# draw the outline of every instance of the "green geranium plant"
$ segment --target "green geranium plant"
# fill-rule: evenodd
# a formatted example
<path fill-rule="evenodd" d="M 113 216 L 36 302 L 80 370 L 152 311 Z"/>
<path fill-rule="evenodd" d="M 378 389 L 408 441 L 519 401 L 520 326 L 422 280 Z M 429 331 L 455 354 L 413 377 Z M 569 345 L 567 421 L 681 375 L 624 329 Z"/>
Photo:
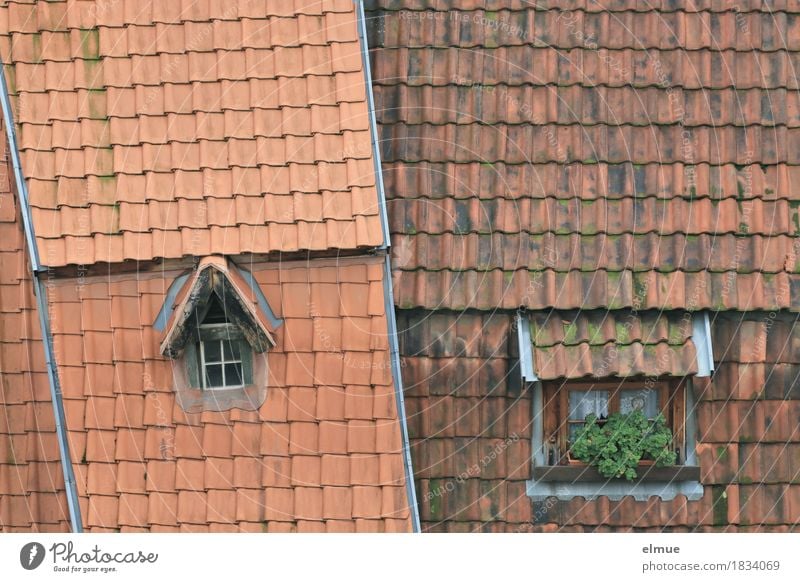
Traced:
<path fill-rule="evenodd" d="M 676 454 L 671 448 L 673 436 L 662 414 L 650 420 L 640 410 L 624 414 L 618 413 L 613 414 L 601 424 L 595 415 L 591 414 L 586 417 L 586 423 L 577 436 L 570 450 L 574 458 L 596 467 L 602 476 L 608 478 L 625 478 L 630 481 L 637 477 L 636 468 L 641 460 L 652 460 L 657 467 L 672 465 L 676 462 Z"/>

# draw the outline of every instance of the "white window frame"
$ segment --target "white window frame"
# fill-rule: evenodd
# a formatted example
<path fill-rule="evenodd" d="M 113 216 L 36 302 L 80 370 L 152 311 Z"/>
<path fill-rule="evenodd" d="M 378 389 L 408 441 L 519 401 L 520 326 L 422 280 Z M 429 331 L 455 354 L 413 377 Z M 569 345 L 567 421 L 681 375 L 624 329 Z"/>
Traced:
<path fill-rule="evenodd" d="M 238 360 L 225 360 L 224 338 L 219 340 L 200 340 L 200 360 L 201 382 L 203 390 L 217 390 L 239 388 L 244 387 L 244 364 L 241 353 Z M 220 365 L 222 372 L 222 385 L 218 386 L 209 386 L 206 380 L 207 376 L 206 371 L 206 365 Z M 225 364 L 239 364 L 241 382 L 237 384 L 228 384 L 226 381 Z M 220 344 L 220 361 L 214 362 L 206 363 L 205 358 L 206 345 L 217 342 Z M 219 323 L 215 324 L 204 324 L 199 327 L 202 329 L 217 329 L 224 328 L 230 325 L 225 323 Z"/>

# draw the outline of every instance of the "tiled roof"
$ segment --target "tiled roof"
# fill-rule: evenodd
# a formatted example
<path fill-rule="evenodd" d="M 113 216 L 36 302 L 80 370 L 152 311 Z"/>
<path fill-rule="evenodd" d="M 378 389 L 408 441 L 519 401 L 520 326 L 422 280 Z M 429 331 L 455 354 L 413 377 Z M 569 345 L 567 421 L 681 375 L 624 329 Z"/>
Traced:
<path fill-rule="evenodd" d="M 192 2 L 126 0 L 118 5 L 106 2 L 42 2 L 9 2 L 0 7 L 0 50 L 14 101 L 21 154 L 42 261 L 49 266 L 224 253 L 349 249 L 381 245 L 382 238 L 355 5 L 349 0 Z"/>
<path fill-rule="evenodd" d="M 46 531 L 63 532 L 69 530 L 67 503 L 43 349 L 27 254 L 18 204 L 11 186 L 11 165 L 8 157 L 4 128 L 0 128 L 3 136 L 0 140 L 0 532 L 31 531 Z M 80 447 L 84 440 L 82 435 L 75 435 L 70 441 L 71 447 Z"/>
<path fill-rule="evenodd" d="M 77 287 L 72 279 L 57 279 L 50 288 L 51 316 L 69 433 L 76 445 L 73 455 L 86 530 L 96 531 L 407 531 L 411 529 L 399 425 L 391 368 L 383 292 L 383 263 L 379 257 L 346 259 L 253 264 L 248 267 L 283 324 L 274 331 L 275 347 L 268 351 L 269 380 L 264 404 L 256 411 L 185 412 L 176 400 L 171 361 L 159 354 L 161 334 L 151 326 L 178 271 L 88 277 Z"/>
<path fill-rule="evenodd" d="M 595 310 L 575 312 L 552 311 L 531 313 L 529 318 L 534 370 L 540 380 L 591 376 L 596 378 L 638 376 L 636 375 L 659 376 L 664 375 L 683 376 L 697 373 L 697 353 L 692 338 L 692 318 L 683 312 L 637 312 L 629 310 L 609 311 Z"/>
<path fill-rule="evenodd" d="M 534 502 L 527 496 L 525 482 L 531 475 L 532 392 L 519 387 L 512 315 L 500 313 L 400 311 L 398 321 L 411 449 L 424 531 L 484 531 L 511 532 L 544 531 L 728 531 L 796 531 L 800 525 L 800 435 L 796 420 L 800 410 L 800 329 L 796 313 L 719 313 L 711 323 L 716 371 L 713 381 L 706 385 L 698 382 L 700 397 L 697 405 L 698 453 L 705 493 L 701 500 L 688 501 L 682 494 L 667 502 L 654 495 L 649 501 L 599 499 Z M 657 335 L 667 340 L 671 326 L 653 319 Z M 590 338 L 592 334 L 576 330 L 576 337 Z"/>
<path fill-rule="evenodd" d="M 657 6 L 638 0 L 611 3 L 458 1 L 450 3 L 376 0 L 370 3 L 373 77 L 395 261 L 395 298 L 401 308 L 617 308 L 724 309 L 795 308 L 789 297 L 800 291 L 800 264 L 796 240 L 800 215 L 800 103 L 795 69 L 800 62 L 795 4 L 667 2 Z"/>

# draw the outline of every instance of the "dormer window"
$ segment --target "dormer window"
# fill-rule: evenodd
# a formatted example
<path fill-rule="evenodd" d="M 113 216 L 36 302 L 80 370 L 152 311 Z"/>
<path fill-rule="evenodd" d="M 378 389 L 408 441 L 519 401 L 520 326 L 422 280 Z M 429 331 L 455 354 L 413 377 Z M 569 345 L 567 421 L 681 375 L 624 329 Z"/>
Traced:
<path fill-rule="evenodd" d="M 210 257 L 203 260 L 194 273 L 176 278 L 177 290 L 170 292 L 162 311 L 172 315 L 159 317 L 155 325 L 164 320 L 165 333 L 160 352 L 173 361 L 173 375 L 178 404 L 186 411 L 241 409 L 255 410 L 262 404 L 266 396 L 268 374 L 267 350 L 275 344 L 271 332 L 281 322 L 275 319 L 265 299 L 249 274 L 241 271 L 232 263 L 220 257 Z"/>
<path fill-rule="evenodd" d="M 553 496 L 565 501 L 578 496 L 588 500 L 603 497 L 618 499 L 629 495 L 644 501 L 654 494 L 666 500 L 681 494 L 692 500 L 703 496 L 696 450 L 695 393 L 714 370 L 709 325 L 707 314 L 672 311 L 619 310 L 537 311 L 518 314 L 515 322 L 521 379 L 532 390 L 533 412 L 532 435 L 532 477 L 527 484 L 528 495 L 536 502 L 544 502 Z M 655 450 L 636 448 L 649 435 L 660 433 Z M 609 426 L 624 426 L 627 422 L 631 428 L 628 433 L 603 429 Z M 610 443 L 598 453 L 586 444 L 604 443 Z M 633 473 L 616 469 L 634 464 Z"/>

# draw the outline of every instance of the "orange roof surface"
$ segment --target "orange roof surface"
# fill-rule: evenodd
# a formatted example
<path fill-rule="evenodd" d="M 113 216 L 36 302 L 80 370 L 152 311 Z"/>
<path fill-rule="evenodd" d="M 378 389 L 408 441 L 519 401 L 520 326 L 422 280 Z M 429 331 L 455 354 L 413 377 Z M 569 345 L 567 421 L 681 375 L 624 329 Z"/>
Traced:
<path fill-rule="evenodd" d="M 186 413 L 176 401 L 172 363 L 158 352 L 161 334 L 151 326 L 178 271 L 88 277 L 77 287 L 74 279 L 56 279 L 49 290 L 51 320 L 79 494 L 85 531 L 409 531 L 411 527 L 396 401 L 390 363 L 380 257 L 248 265 L 276 315 L 285 321 L 274 333 L 276 346 L 269 351 L 269 377 L 266 400 L 259 410 Z"/>
<path fill-rule="evenodd" d="M 7 144 L 4 138 L 0 140 L 0 532 L 15 531 L 68 531 L 69 526 L 64 484 L 39 324 L 30 276 L 29 263 L 17 203 L 10 183 L 11 169 L 7 154 Z M 71 445 L 85 441 L 84 435 L 74 434 Z"/>
<path fill-rule="evenodd" d="M 0 8 L 0 49 L 15 107 L 19 144 L 42 262 L 48 266 L 228 253 L 346 249 L 380 245 L 382 238 L 355 5 L 351 0 L 245 1 L 218 2 L 128 0 L 117 2 L 9 2 Z"/>

